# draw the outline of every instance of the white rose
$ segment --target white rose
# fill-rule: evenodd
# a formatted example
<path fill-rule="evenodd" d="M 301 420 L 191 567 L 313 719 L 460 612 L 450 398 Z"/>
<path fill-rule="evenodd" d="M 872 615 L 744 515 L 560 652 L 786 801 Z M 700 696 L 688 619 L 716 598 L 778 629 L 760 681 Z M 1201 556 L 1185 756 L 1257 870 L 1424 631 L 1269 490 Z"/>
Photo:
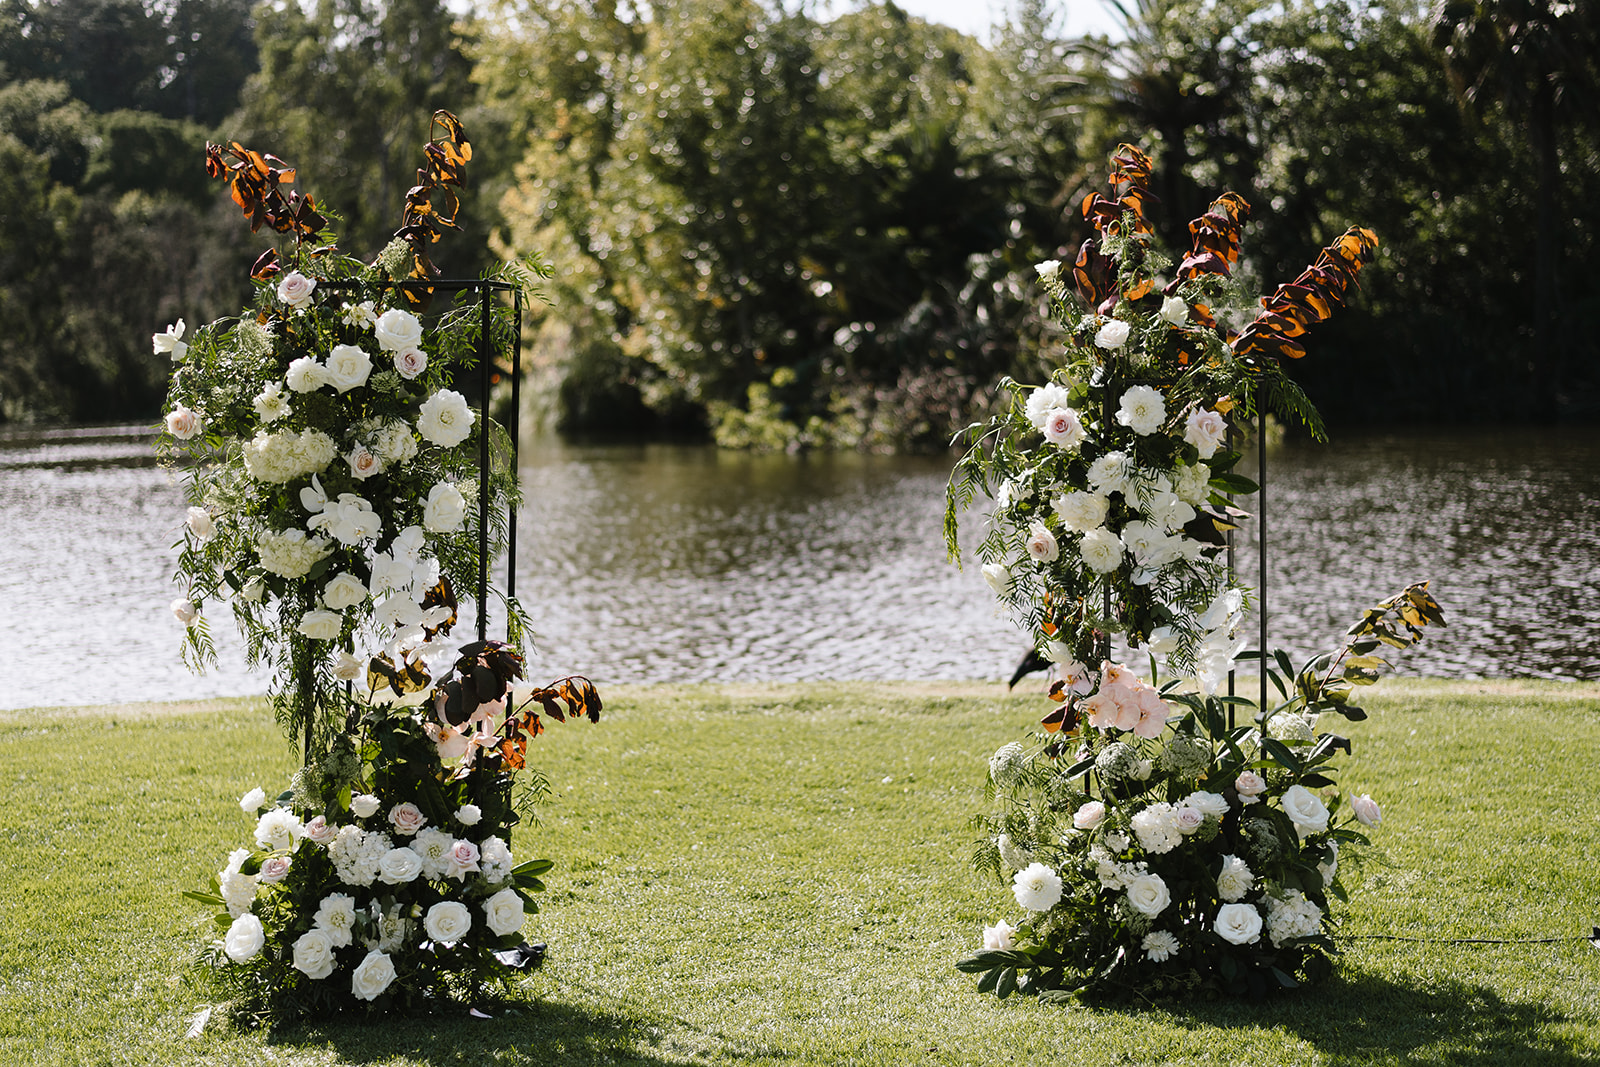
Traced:
<path fill-rule="evenodd" d="M 359 480 L 364 480 L 380 473 L 384 470 L 384 463 L 380 457 L 363 445 L 357 445 L 345 458 L 351 470 L 352 476 Z"/>
<path fill-rule="evenodd" d="M 403 835 L 415 835 L 427 822 L 427 818 L 415 805 L 409 802 L 404 802 L 393 807 L 388 814 L 388 820 L 395 828 L 397 832 Z"/>
<path fill-rule="evenodd" d="M 1109 502 L 1105 496 L 1085 491 L 1073 491 L 1056 497 L 1052 504 L 1057 515 L 1068 529 L 1077 532 L 1086 532 L 1103 524 L 1109 511 Z"/>
<path fill-rule="evenodd" d="M 265 383 L 260 394 L 253 399 L 253 406 L 263 423 L 270 423 L 283 417 L 290 412 L 289 402 L 283 390 L 283 384 L 275 380 Z"/>
<path fill-rule="evenodd" d="M 1204 825 L 1206 817 L 1204 812 L 1187 804 L 1182 804 L 1176 810 L 1176 825 L 1179 833 L 1185 836 L 1190 836 L 1196 832 Z"/>
<path fill-rule="evenodd" d="M 408 883 L 416 879 L 422 872 L 422 858 L 414 851 L 406 846 L 388 850 L 379 861 L 379 878 L 387 884 L 396 885 Z"/>
<path fill-rule="evenodd" d="M 1202 504 L 1209 498 L 1211 471 L 1207 464 L 1199 463 L 1193 466 L 1186 466 L 1182 468 L 1173 489 L 1174 493 L 1187 503 L 1197 506 Z"/>
<path fill-rule="evenodd" d="M 1121 320 L 1111 319 L 1101 326 L 1095 337 L 1095 345 L 1108 350 L 1114 350 L 1127 342 L 1131 331 L 1130 324 Z"/>
<path fill-rule="evenodd" d="M 343 393 L 365 384 L 372 369 L 372 359 L 358 346 L 342 344 L 331 349 L 323 374 L 324 383 L 330 385 L 338 392 Z"/>
<path fill-rule="evenodd" d="M 482 818 L 482 811 L 477 805 L 465 804 L 454 813 L 456 820 L 465 826 L 476 825 Z"/>
<path fill-rule="evenodd" d="M 408 348 L 394 353 L 393 360 L 396 369 L 402 378 L 409 380 L 413 380 L 421 375 L 426 369 L 428 360 L 426 354 L 419 348 Z"/>
<path fill-rule="evenodd" d="M 152 336 L 153 354 L 168 354 L 173 362 L 180 362 L 186 355 L 189 345 L 181 340 L 185 330 L 185 322 L 180 317 L 175 324 L 169 325 L 165 333 L 157 333 Z"/>
<path fill-rule="evenodd" d="M 1245 770 L 1238 775 L 1235 782 L 1235 789 L 1241 799 L 1242 804 L 1258 803 L 1259 795 L 1266 790 L 1267 784 L 1263 777 L 1251 770 Z"/>
<path fill-rule="evenodd" d="M 335 678 L 341 681 L 354 682 L 361 681 L 366 677 L 367 669 L 366 661 L 353 655 L 345 649 L 339 649 L 332 670 Z"/>
<path fill-rule="evenodd" d="M 1025 416 L 1034 427 L 1042 432 L 1047 414 L 1054 409 L 1070 407 L 1071 393 L 1068 389 L 1058 384 L 1051 382 L 1030 392 L 1025 402 L 1024 411 Z"/>
<path fill-rule="evenodd" d="M 292 965 L 312 979 L 322 980 L 332 973 L 336 964 L 333 941 L 327 931 L 315 928 L 300 936 L 294 943 Z"/>
<path fill-rule="evenodd" d="M 369 593 L 359 578 L 349 572 L 340 572 L 323 588 L 322 599 L 324 604 L 335 611 L 342 611 L 363 603 Z"/>
<path fill-rule="evenodd" d="M 1365 826 L 1376 827 L 1381 823 L 1382 818 L 1381 807 L 1368 795 L 1364 794 L 1359 796 L 1353 796 L 1351 800 L 1351 807 L 1357 819 Z"/>
<path fill-rule="evenodd" d="M 1085 533 L 1080 543 L 1080 556 L 1089 568 L 1099 574 L 1107 574 L 1115 571 L 1122 563 L 1124 547 L 1119 537 L 1104 527 L 1099 527 Z"/>
<path fill-rule="evenodd" d="M 1227 903 L 1220 908 L 1214 923 L 1214 931 L 1225 940 L 1236 945 L 1242 945 L 1254 942 L 1258 939 L 1262 926 L 1262 918 L 1254 906 L 1242 903 Z"/>
<path fill-rule="evenodd" d="M 466 500 L 457 487 L 447 482 L 442 482 L 434 485 L 430 490 L 423 509 L 423 526 L 427 531 L 435 533 L 450 533 L 460 528 L 466 514 Z"/>
<path fill-rule="evenodd" d="M 1227 800 L 1222 795 L 1205 791 L 1197 791 L 1190 794 L 1183 802 L 1187 806 L 1194 807 L 1208 816 L 1222 818 L 1227 814 L 1229 807 Z"/>
<path fill-rule="evenodd" d="M 324 641 L 332 640 L 338 637 L 343 627 L 343 617 L 339 612 L 317 609 L 305 614 L 297 628 L 299 633 L 313 640 Z"/>
<path fill-rule="evenodd" d="M 398 352 L 419 347 L 422 339 L 422 327 L 420 321 L 412 314 L 404 309 L 394 308 L 383 313 L 374 324 L 374 334 L 379 344 L 385 351 Z"/>
<path fill-rule="evenodd" d="M 1189 306 L 1181 297 L 1174 295 L 1165 298 L 1159 313 L 1162 319 L 1171 325 L 1181 327 L 1187 323 L 1189 312 Z"/>
<path fill-rule="evenodd" d="M 265 797 L 264 790 L 256 786 L 246 793 L 239 801 L 240 808 L 247 814 L 257 814 L 265 804 Z"/>
<path fill-rule="evenodd" d="M 1059 546 L 1054 536 L 1043 523 L 1035 522 L 1030 526 L 1026 547 L 1029 556 L 1039 562 L 1051 562 L 1059 557 Z"/>
<path fill-rule="evenodd" d="M 1075 449 L 1087 438 L 1087 433 L 1077 413 L 1069 408 L 1055 408 L 1047 412 L 1044 422 L 1043 433 L 1047 441 L 1067 450 Z"/>
<path fill-rule="evenodd" d="M 268 884 L 281 882 L 288 874 L 292 865 L 292 861 L 288 856 L 274 855 L 262 862 L 259 873 L 260 881 Z"/>
<path fill-rule="evenodd" d="M 1011 579 L 1011 573 L 1008 567 L 998 562 L 991 562 L 983 565 L 982 570 L 983 577 L 994 593 L 998 596 L 1005 596 L 1009 590 Z"/>
<path fill-rule="evenodd" d="M 1136 385 L 1126 390 L 1122 396 L 1116 418 L 1119 423 L 1133 430 L 1135 434 L 1142 436 L 1151 434 L 1159 430 L 1166 417 L 1165 402 L 1160 392 L 1150 386 Z"/>
<path fill-rule="evenodd" d="M 498 936 L 505 936 L 516 932 L 524 922 L 524 904 L 513 889 L 505 888 L 490 897 L 483 903 L 488 928 Z"/>
<path fill-rule="evenodd" d="M 200 610 L 192 601 L 180 597 L 172 602 L 171 609 L 174 616 L 186 626 L 192 625 L 200 616 Z"/>
<path fill-rule="evenodd" d="M 1223 864 L 1216 880 L 1218 895 L 1222 900 L 1232 902 L 1241 900 L 1253 885 L 1254 875 L 1245 862 L 1237 856 L 1229 855 L 1223 858 Z"/>
<path fill-rule="evenodd" d="M 227 956 L 236 963 L 244 963 L 257 955 L 265 944 L 265 932 L 262 924 L 258 917 L 251 913 L 246 913 L 236 918 L 230 926 L 224 941 L 224 949 Z"/>
<path fill-rule="evenodd" d="M 451 448 L 468 438 L 476 415 L 463 396 L 453 390 L 443 389 L 436 393 L 421 405 L 416 429 L 425 440 L 440 447 Z"/>
<path fill-rule="evenodd" d="M 1146 873 L 1135 876 L 1128 882 L 1126 890 L 1129 903 L 1134 910 L 1144 915 L 1153 917 L 1160 914 L 1170 903 L 1170 895 L 1167 885 L 1160 876 L 1152 873 Z"/>
<path fill-rule="evenodd" d="M 1011 951 L 1015 948 L 1013 936 L 1016 930 L 1002 919 L 993 926 L 985 926 L 983 934 L 983 946 L 986 951 Z"/>
<path fill-rule="evenodd" d="M 1073 825 L 1077 828 L 1083 830 L 1091 830 L 1099 826 L 1105 818 L 1106 810 L 1104 803 L 1096 800 L 1091 800 L 1079 807 L 1073 815 Z"/>
<path fill-rule="evenodd" d="M 352 973 L 352 992 L 357 998 L 369 1001 L 374 1000 L 386 990 L 396 977 L 396 971 L 390 956 L 375 948 L 360 962 Z"/>
<path fill-rule="evenodd" d="M 187 407 L 181 405 L 166 415 L 165 422 L 167 432 L 179 440 L 190 440 L 203 431 L 203 421 L 198 413 Z"/>
<path fill-rule="evenodd" d="M 363 818 L 369 817 L 376 813 L 381 803 L 377 797 L 369 794 L 360 794 L 352 797 L 351 804 L 352 813 L 358 817 Z"/>
<path fill-rule="evenodd" d="M 305 307 L 310 301 L 317 282 L 297 271 L 292 271 L 281 279 L 277 287 L 277 294 L 280 300 L 294 309 Z"/>
<path fill-rule="evenodd" d="M 1303 835 L 1309 833 L 1318 833 L 1326 830 L 1330 812 L 1321 800 L 1301 785 L 1293 785 L 1286 790 L 1281 799 L 1281 804 L 1285 813 Z"/>
<path fill-rule="evenodd" d="M 285 374 L 285 381 L 290 389 L 299 393 L 310 393 L 320 388 L 326 381 L 324 367 L 312 357 L 299 357 L 291 362 Z"/>
<path fill-rule="evenodd" d="M 1026 910 L 1038 912 L 1048 911 L 1060 900 L 1062 893 L 1062 881 L 1056 873 L 1042 863 L 1035 862 L 1013 875 L 1013 892 L 1018 904 Z"/>
<path fill-rule="evenodd" d="M 1189 414 L 1186 421 L 1184 440 L 1188 443 L 1195 446 L 1203 460 L 1211 458 L 1226 438 L 1227 424 L 1224 418 L 1215 411 L 1197 409 Z"/>
<path fill-rule="evenodd" d="M 304 824 L 304 837 L 315 844 L 326 847 L 337 835 L 338 831 L 336 827 L 328 825 L 324 815 L 317 815 Z"/>
<path fill-rule="evenodd" d="M 471 927 L 472 922 L 470 912 L 466 905 L 456 901 L 442 901 L 429 908 L 424 920 L 424 930 L 433 941 L 444 943 L 454 943 L 465 937 Z"/>

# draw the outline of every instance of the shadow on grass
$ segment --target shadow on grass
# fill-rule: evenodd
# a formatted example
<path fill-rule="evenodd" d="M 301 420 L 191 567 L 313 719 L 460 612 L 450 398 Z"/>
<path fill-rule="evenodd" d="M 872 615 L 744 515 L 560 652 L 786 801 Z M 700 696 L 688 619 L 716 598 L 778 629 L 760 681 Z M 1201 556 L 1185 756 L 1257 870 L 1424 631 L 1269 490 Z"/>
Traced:
<path fill-rule="evenodd" d="M 1562 1067 L 1594 1064 L 1593 1045 L 1575 1043 L 1563 1030 L 1592 1026 L 1592 1020 L 1575 1020 L 1547 1004 L 1507 1001 L 1494 989 L 1449 978 L 1430 979 L 1426 986 L 1402 985 L 1376 975 L 1348 972 L 1325 986 L 1261 1003 L 1220 1001 L 1186 1007 L 1176 1014 L 1219 1028 L 1257 1026 L 1291 1033 L 1315 1047 L 1331 1067 L 1397 1059 L 1408 1062 L 1418 1059 L 1464 1067 L 1510 1064 Z"/>
<path fill-rule="evenodd" d="M 299 1049 L 332 1049 L 342 1063 L 357 1065 L 400 1060 L 430 1065 L 490 1064 L 577 1067 L 652 1067 L 689 1062 L 768 1062 L 784 1058 L 781 1053 L 757 1048 L 740 1039 L 692 1028 L 686 1022 L 643 1012 L 633 1015 L 547 1000 L 505 1001 L 488 1008 L 493 1017 L 481 1020 L 461 1014 L 372 1020 L 343 1019 L 322 1024 L 296 1024 L 275 1032 L 268 1044 Z"/>

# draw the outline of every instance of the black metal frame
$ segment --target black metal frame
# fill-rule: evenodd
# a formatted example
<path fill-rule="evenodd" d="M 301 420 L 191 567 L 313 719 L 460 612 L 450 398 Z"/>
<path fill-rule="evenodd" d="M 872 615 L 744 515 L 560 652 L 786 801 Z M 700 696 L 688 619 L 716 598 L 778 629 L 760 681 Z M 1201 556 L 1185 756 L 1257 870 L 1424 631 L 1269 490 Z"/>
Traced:
<path fill-rule="evenodd" d="M 476 291 L 480 315 L 480 328 L 476 354 L 478 374 L 477 422 L 479 481 L 478 535 L 479 578 L 476 599 L 478 607 L 477 637 L 480 642 L 487 639 L 489 548 L 488 515 L 490 505 L 488 408 L 493 379 L 495 348 L 491 339 L 492 293 L 511 293 L 514 313 L 513 331 L 507 363 L 511 381 L 513 418 L 510 430 L 513 477 L 518 469 L 521 429 L 520 381 L 519 364 L 522 338 L 522 288 L 512 283 L 488 279 L 452 279 L 367 283 L 352 278 L 318 282 L 320 289 L 339 290 L 370 288 L 402 290 L 455 297 L 464 292 Z M 506 595 L 510 599 L 515 593 L 516 538 L 516 507 L 508 507 Z"/>

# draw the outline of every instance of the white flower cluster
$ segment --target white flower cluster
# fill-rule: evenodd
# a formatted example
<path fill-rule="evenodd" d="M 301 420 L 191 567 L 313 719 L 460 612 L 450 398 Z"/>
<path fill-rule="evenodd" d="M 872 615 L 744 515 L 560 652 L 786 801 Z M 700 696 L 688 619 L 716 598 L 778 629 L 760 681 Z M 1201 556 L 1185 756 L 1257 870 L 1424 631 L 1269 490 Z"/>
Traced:
<path fill-rule="evenodd" d="M 1269 940 L 1280 947 L 1294 939 L 1313 935 L 1321 931 L 1322 911 L 1299 890 L 1287 889 L 1280 895 L 1269 895 L 1265 898 L 1267 913 L 1265 922 Z"/>
<path fill-rule="evenodd" d="M 323 471 L 337 455 L 335 442 L 326 434 L 313 428 L 301 431 L 258 432 L 252 440 L 244 443 L 242 450 L 244 464 L 250 476 L 265 483 L 282 484 Z"/>
<path fill-rule="evenodd" d="M 303 577 L 318 562 L 330 554 L 333 545 L 324 537 L 307 534 L 304 530 L 291 529 L 283 531 L 265 531 L 257 538 L 256 547 L 263 568 L 271 573 L 290 579 Z"/>

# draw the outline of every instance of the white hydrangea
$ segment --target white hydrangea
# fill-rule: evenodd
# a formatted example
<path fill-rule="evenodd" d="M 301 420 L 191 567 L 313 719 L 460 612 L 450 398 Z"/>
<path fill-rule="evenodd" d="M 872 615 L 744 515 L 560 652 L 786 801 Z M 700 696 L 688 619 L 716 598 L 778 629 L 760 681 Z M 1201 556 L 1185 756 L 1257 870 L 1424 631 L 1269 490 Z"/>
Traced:
<path fill-rule="evenodd" d="M 1291 889 L 1284 892 L 1282 897 L 1268 896 L 1266 900 L 1267 913 L 1265 923 L 1269 939 L 1276 945 L 1281 946 L 1294 939 L 1313 935 L 1321 931 L 1322 911 L 1300 891 Z"/>
<path fill-rule="evenodd" d="M 480 868 L 484 881 L 492 886 L 509 878 L 514 866 L 513 856 L 506 843 L 497 836 L 491 836 L 480 844 Z"/>
<path fill-rule="evenodd" d="M 299 528 L 282 531 L 265 531 L 257 540 L 257 549 L 263 569 L 285 578 L 300 578 L 307 574 L 316 563 L 331 553 L 331 542 L 318 535 L 309 535 Z"/>
<path fill-rule="evenodd" d="M 1165 802 L 1155 802 L 1132 816 L 1131 824 L 1142 848 L 1147 852 L 1159 855 L 1170 851 L 1179 845 L 1183 838 L 1178 824 L 1177 813 L 1173 805 Z"/>
<path fill-rule="evenodd" d="M 308 429 L 300 432 L 289 430 L 274 432 L 260 431 L 242 447 L 242 457 L 248 473 L 257 480 L 272 484 L 285 484 L 297 478 L 323 471 L 337 456 L 336 444 L 331 437 L 316 430 Z"/>

